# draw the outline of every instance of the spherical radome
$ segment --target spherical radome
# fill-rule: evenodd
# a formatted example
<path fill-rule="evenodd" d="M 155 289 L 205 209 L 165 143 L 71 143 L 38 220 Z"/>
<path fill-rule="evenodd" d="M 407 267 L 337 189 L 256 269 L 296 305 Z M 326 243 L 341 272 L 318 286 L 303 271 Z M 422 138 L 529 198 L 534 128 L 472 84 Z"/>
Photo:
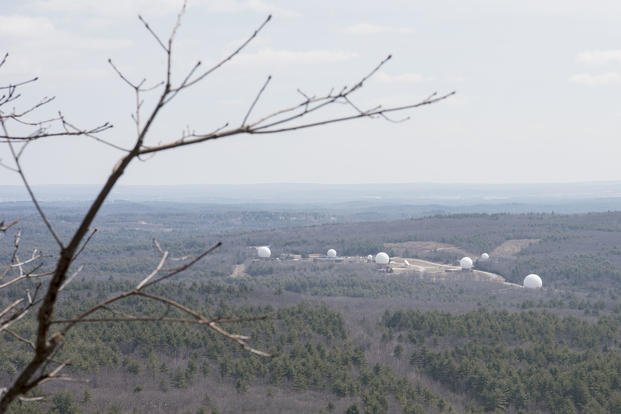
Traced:
<path fill-rule="evenodd" d="M 367 258 L 367 260 L 372 261 L 373 260 L 373 256 L 372 255 L 368 255 Z"/>
<path fill-rule="evenodd" d="M 482 253 L 480 257 L 480 261 L 487 262 L 485 261 L 489 261 L 490 257 L 488 253 Z"/>
<path fill-rule="evenodd" d="M 257 253 L 260 258 L 269 258 L 271 255 L 271 251 L 268 246 L 261 246 L 257 248 Z"/>
<path fill-rule="evenodd" d="M 538 289 L 542 288 L 542 280 L 538 275 L 534 274 L 530 274 L 525 277 L 525 278 L 523 282 L 523 286 L 526 288 L 531 289 Z"/>
<path fill-rule="evenodd" d="M 471 269 L 473 266 L 473 262 L 471 258 L 469 257 L 463 257 L 459 262 L 461 268 L 465 270 Z"/>
<path fill-rule="evenodd" d="M 332 249 L 329 249 L 327 252 L 327 257 L 332 258 L 333 258 L 337 257 L 337 253 L 336 250 Z"/>
<path fill-rule="evenodd" d="M 384 252 L 379 252 L 375 257 L 375 261 L 377 264 L 384 265 L 388 264 L 390 262 L 390 258 L 388 254 Z"/>

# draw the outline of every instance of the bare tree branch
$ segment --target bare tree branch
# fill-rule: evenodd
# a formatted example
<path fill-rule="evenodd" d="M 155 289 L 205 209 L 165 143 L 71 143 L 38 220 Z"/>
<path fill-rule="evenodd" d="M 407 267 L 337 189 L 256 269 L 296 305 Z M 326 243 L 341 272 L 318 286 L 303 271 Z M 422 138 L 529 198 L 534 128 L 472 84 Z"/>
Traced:
<path fill-rule="evenodd" d="M 0 142 L 6 143 L 10 141 L 12 142 L 23 141 L 34 141 L 39 139 L 48 138 L 68 136 L 85 136 L 92 135 L 103 132 L 113 127 L 111 124 L 105 123 L 97 127 L 87 130 L 67 131 L 65 130 L 57 132 L 47 132 L 47 130 L 43 129 L 27 136 L 12 136 L 5 132 L 4 134 L 0 134 Z"/>
<path fill-rule="evenodd" d="M 152 278 L 156 276 L 163 267 L 168 257 L 168 251 L 164 251 L 162 255 L 160 261 L 155 269 L 136 286 L 136 289 L 139 290 L 147 284 Z"/>
<path fill-rule="evenodd" d="M 22 169 L 19 156 L 14 147 L 13 143 L 8 140 L 8 145 L 13 156 L 17 171 L 38 213 L 52 236 L 61 249 L 63 248 L 63 244 L 44 211 L 41 207 Z M 4 120 L 0 118 L 0 124 L 5 134 L 8 135 L 8 132 Z"/>
<path fill-rule="evenodd" d="M 136 294 L 153 300 L 168 304 L 189 315 L 192 316 L 198 320 L 202 320 L 206 325 L 217 333 L 236 342 L 244 349 L 254 354 L 266 357 L 271 357 L 272 355 L 266 352 L 251 347 L 247 342 L 250 338 L 242 335 L 232 334 L 223 328 L 216 322 L 212 320 L 211 321 L 206 319 L 201 315 L 187 306 L 180 304 L 170 299 L 159 296 L 146 293 L 142 291 L 138 291 Z"/>
<path fill-rule="evenodd" d="M 248 118 L 251 114 L 253 109 L 268 85 L 272 77 L 269 75 L 264 83 L 253 101 L 244 118 L 241 124 L 241 127 L 244 127 Z"/>
<path fill-rule="evenodd" d="M 5 232 L 9 229 L 15 225 L 19 222 L 18 220 L 10 221 L 12 222 L 6 223 L 3 219 L 0 223 L 0 232 Z"/>
<path fill-rule="evenodd" d="M 188 71 L 180 83 L 173 85 L 173 53 L 174 45 L 186 8 L 185 0 L 167 39 L 161 38 L 140 14 L 138 19 L 163 51 L 165 58 L 162 80 L 146 88 L 146 78 L 134 83 L 109 59 L 109 64 L 122 82 L 132 88 L 136 111 L 132 114 L 136 134 L 131 146 L 124 148 L 98 136 L 113 126 L 107 122 L 93 128 L 83 129 L 65 120 L 63 115 L 38 121 L 33 119 L 38 110 L 54 101 L 46 96 L 26 109 L 3 111 L 6 105 L 21 98 L 21 88 L 36 81 L 34 78 L 0 87 L 0 142 L 7 143 L 12 156 L 12 165 L 0 164 L 18 174 L 44 224 L 60 249 L 52 271 L 39 271 L 41 255 L 36 250 L 28 260 L 19 260 L 20 231 L 16 235 L 11 260 L 1 277 L 10 277 L 0 288 L 5 288 L 25 280 L 50 276 L 49 283 L 39 290 L 42 282 L 38 281 L 33 295 L 27 289 L 23 298 L 14 301 L 0 311 L 0 328 L 31 348 L 32 356 L 10 386 L 0 393 L 0 413 L 4 412 L 12 402 L 42 383 L 53 380 L 74 380 L 60 374 L 69 362 L 64 362 L 51 369 L 68 332 L 79 324 L 101 322 L 166 322 L 204 325 L 217 334 L 237 344 L 249 352 L 266 357 L 271 355 L 249 345 L 249 337 L 226 330 L 221 324 L 262 320 L 265 316 L 254 318 L 209 318 L 200 312 L 172 299 L 151 293 L 148 288 L 177 276 L 197 263 L 221 245 L 217 243 L 195 256 L 173 257 L 154 240 L 160 258 L 153 271 L 141 279 L 133 289 L 113 295 L 70 319 L 55 319 L 58 298 L 62 291 L 82 270 L 82 266 L 72 273 L 76 261 L 98 230 L 90 230 L 103 205 L 120 179 L 132 163 L 166 150 L 242 134 L 275 134 L 364 118 L 381 118 L 395 123 L 388 115 L 413 109 L 439 102 L 452 96 L 454 91 L 440 96 L 434 94 L 419 102 L 384 108 L 379 105 L 366 110 L 353 103 L 351 96 L 360 89 L 391 59 L 390 54 L 364 76 L 350 86 L 330 90 L 327 94 L 317 96 L 298 91 L 303 100 L 252 120 L 256 108 L 272 79 L 269 75 L 255 96 L 238 127 L 230 127 L 228 123 L 201 135 L 188 128 L 178 137 L 152 145 L 146 144 L 154 123 L 161 115 L 163 110 L 180 92 L 197 84 L 240 54 L 257 36 L 271 19 L 271 14 L 235 49 L 204 71 L 200 60 Z M 67 243 L 63 243 L 36 197 L 22 167 L 21 160 L 27 145 L 38 140 L 62 136 L 83 136 L 124 152 L 92 201 Z M 164 305 L 167 312 L 159 316 L 128 314 L 115 309 L 117 303 L 131 297 L 139 298 Z M 32 340 L 20 336 L 11 326 L 31 312 L 36 309 L 36 331 Z M 354 112 L 320 119 L 310 118 L 325 108 L 341 104 Z M 31 130 L 29 134 L 10 135 L 8 122 L 18 124 L 18 130 Z M 4 232 L 15 224 L 0 222 L 0 231 Z M 177 267 L 165 268 L 168 261 L 182 261 Z M 7 62 L 8 53 L 0 59 L 0 69 Z M 142 94 L 153 91 L 146 105 Z M 169 311 L 179 313 L 183 317 L 169 316 Z M 58 331 L 51 328 L 59 324 Z"/>
<path fill-rule="evenodd" d="M 195 78 L 186 82 L 181 84 L 181 85 L 172 91 L 176 92 L 185 89 L 199 82 L 231 60 L 241 52 L 263 29 L 271 19 L 272 17 L 270 14 L 266 19 L 241 45 L 228 55 L 213 66 L 202 73 Z"/>
<path fill-rule="evenodd" d="M 79 275 L 83 269 L 84 266 L 80 266 L 77 270 L 66 279 L 59 289 L 59 291 L 61 291 Z"/>
<path fill-rule="evenodd" d="M 1 60 L 0 58 L 0 68 L 5 64 L 9 55 L 9 54 L 7 51 L 2 58 Z"/>
<path fill-rule="evenodd" d="M 162 282 L 162 281 L 177 275 L 188 269 L 208 255 L 221 246 L 223 243 L 219 242 L 214 245 L 190 261 L 181 266 L 171 270 L 165 275 L 157 279 L 146 282 L 142 287 L 145 288 L 158 283 Z"/>
<path fill-rule="evenodd" d="M 9 86 L 0 86 L 0 90 L 4 90 L 9 89 L 9 90 L 14 89 L 27 84 L 35 82 L 38 80 L 38 77 L 34 77 L 34 78 L 24 81 L 8 85 Z M 8 53 L 6 53 L 0 63 L 0 67 L 5 63 L 8 57 Z"/>
<path fill-rule="evenodd" d="M 91 233 L 84 242 L 73 258 L 74 262 L 77 259 L 84 250 L 91 240 L 94 237 L 98 230 L 97 228 L 94 228 Z"/>
<path fill-rule="evenodd" d="M 228 137 L 241 134 L 269 134 L 286 132 L 310 128 L 364 118 L 412 109 L 436 103 L 453 96 L 456 92 L 451 92 L 444 95 L 430 99 L 426 99 L 415 104 L 405 105 L 397 107 L 385 108 L 380 107 L 374 110 L 363 113 L 333 118 L 304 124 L 300 124 L 271 129 L 266 128 L 283 123 L 279 121 L 268 125 L 257 127 L 247 127 L 243 128 L 239 127 L 234 129 L 221 131 L 206 135 L 200 135 L 193 138 L 150 147 L 143 148 L 140 152 L 141 155 L 164 151 L 180 147 Z M 311 109 L 302 114 L 296 116 L 292 119 L 299 118 L 311 112 Z"/>
<path fill-rule="evenodd" d="M 161 39 L 154 31 L 146 20 L 140 15 L 138 15 L 138 18 L 142 24 L 143 24 L 146 29 L 153 37 L 156 41 L 164 50 L 165 52 L 169 51 L 167 47 Z"/>
<path fill-rule="evenodd" d="M 0 318 L 3 317 L 20 304 L 25 300 L 23 299 L 18 299 L 6 307 L 4 310 L 0 311 Z"/>
<path fill-rule="evenodd" d="M 33 342 L 23 337 L 12 330 L 10 329 L 5 329 L 4 332 L 6 332 L 20 341 L 26 344 L 32 349 L 34 350 L 35 348 L 35 346 Z"/>

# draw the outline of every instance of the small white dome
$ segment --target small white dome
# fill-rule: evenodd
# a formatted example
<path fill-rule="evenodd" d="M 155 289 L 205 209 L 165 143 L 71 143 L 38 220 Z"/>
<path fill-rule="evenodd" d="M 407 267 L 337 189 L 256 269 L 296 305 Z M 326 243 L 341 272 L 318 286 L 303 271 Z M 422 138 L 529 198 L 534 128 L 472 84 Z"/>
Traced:
<path fill-rule="evenodd" d="M 542 288 L 542 279 L 536 274 L 530 274 L 525 277 L 525 278 L 523 282 L 523 286 L 526 288 L 531 289 L 538 289 Z"/>
<path fill-rule="evenodd" d="M 335 258 L 337 257 L 337 253 L 336 250 L 332 249 L 329 249 L 327 252 L 327 257 L 331 258 Z"/>
<path fill-rule="evenodd" d="M 459 262 L 460 266 L 462 269 L 463 270 L 467 270 L 472 269 L 473 265 L 473 262 L 471 258 L 469 257 L 463 257 Z"/>
<path fill-rule="evenodd" d="M 485 262 L 489 261 L 490 257 L 488 253 L 482 253 L 479 260 L 483 262 Z"/>
<path fill-rule="evenodd" d="M 378 264 L 382 265 L 386 265 L 390 262 L 390 258 L 388 254 L 384 252 L 379 252 L 375 257 L 375 262 Z"/>
<path fill-rule="evenodd" d="M 373 256 L 372 255 L 368 255 L 367 258 L 367 260 L 372 261 L 373 260 Z"/>
<path fill-rule="evenodd" d="M 259 246 L 261 247 L 257 247 L 257 253 L 260 258 L 269 258 L 271 255 L 271 251 L 268 246 Z"/>

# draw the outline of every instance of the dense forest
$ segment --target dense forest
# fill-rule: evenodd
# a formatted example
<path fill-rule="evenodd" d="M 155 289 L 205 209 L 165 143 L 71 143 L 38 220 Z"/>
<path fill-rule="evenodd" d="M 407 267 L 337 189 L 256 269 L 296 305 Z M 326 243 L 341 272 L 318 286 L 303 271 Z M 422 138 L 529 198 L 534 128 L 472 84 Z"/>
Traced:
<path fill-rule="evenodd" d="M 383 320 L 389 336 L 398 338 L 400 353 L 404 353 L 402 343 L 410 350 L 409 359 L 410 364 L 455 391 L 465 393 L 478 402 L 487 411 L 514 409 L 519 412 L 531 412 L 538 410 L 567 413 L 584 412 L 621 412 L 621 355 L 618 348 L 621 344 L 620 317 L 603 317 L 592 323 L 571 317 L 562 318 L 551 313 L 533 311 L 517 313 L 480 309 L 460 315 L 439 312 L 400 311 L 384 313 Z"/>
<path fill-rule="evenodd" d="M 154 238 L 175 254 L 192 254 L 220 240 L 224 246 L 184 274 L 154 290 L 215 316 L 258 318 L 231 327 L 252 337 L 252 345 L 273 354 L 271 359 L 252 355 L 197 325 L 155 322 L 91 323 L 74 331 L 56 358 L 71 361 L 70 373 L 78 382 L 46 384 L 32 395 L 46 394 L 44 402 L 15 404 L 13 413 L 144 412 L 229 413 L 248 412 L 352 413 L 531 412 L 621 412 L 621 212 L 570 215 L 548 214 L 479 214 L 443 215 L 387 221 L 356 222 L 341 211 L 276 209 L 270 211 L 200 205 L 131 205 L 124 203 L 108 207 L 98 219 L 98 232 L 80 259 L 86 270 L 63 292 L 58 319 L 69 318 L 106 297 L 134 286 L 158 261 L 151 242 Z M 538 273 L 544 281 L 544 290 L 532 291 L 501 283 L 469 280 L 467 273 L 438 281 L 416 271 L 391 275 L 364 261 L 287 260 L 288 255 L 324 254 L 331 247 L 344 256 L 364 256 L 385 250 L 388 254 L 454 264 L 463 254 L 476 258 L 484 251 L 492 254 L 489 263 L 477 262 L 475 267 L 502 275 L 507 281 L 519 284 L 527 273 Z M 48 256 L 43 266 L 52 266 L 53 247 L 32 210 L 13 203 L 0 204 L 1 217 L 19 218 L 23 249 L 39 248 Z M 28 344 L 6 333 L 0 337 L 0 386 L 23 367 Z M 139 299 L 129 299 L 113 309 L 118 312 L 174 316 L 176 311 Z M 62 234 L 75 226 L 81 204 L 50 209 L 50 216 Z M 0 290 L 0 306 L 23 294 L 23 285 Z M 0 239 L 0 255 L 9 254 L 16 227 Z M 270 245 L 273 259 L 258 261 L 253 246 Z M 25 317 L 16 328 L 22 338 L 32 334 L 33 320 Z"/>

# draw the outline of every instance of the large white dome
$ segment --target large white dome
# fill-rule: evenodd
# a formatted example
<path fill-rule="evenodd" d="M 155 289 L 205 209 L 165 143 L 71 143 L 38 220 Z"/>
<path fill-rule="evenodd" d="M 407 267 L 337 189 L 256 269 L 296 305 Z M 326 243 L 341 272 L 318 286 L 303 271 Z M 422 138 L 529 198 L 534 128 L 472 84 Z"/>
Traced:
<path fill-rule="evenodd" d="M 530 274 L 525 277 L 525 278 L 523 282 L 523 286 L 526 288 L 531 289 L 538 289 L 542 288 L 542 279 L 536 274 Z"/>
<path fill-rule="evenodd" d="M 271 255 L 271 251 L 268 246 L 259 246 L 261 247 L 257 247 L 257 253 L 260 258 L 269 258 Z"/>
<path fill-rule="evenodd" d="M 482 253 L 479 260 L 483 262 L 485 262 L 489 261 L 490 257 L 488 253 Z"/>
<path fill-rule="evenodd" d="M 473 262 L 471 258 L 469 257 L 463 257 L 459 262 L 460 266 L 462 269 L 463 270 L 467 270 L 472 269 L 473 265 Z"/>
<path fill-rule="evenodd" d="M 390 258 L 388 254 L 384 252 L 379 252 L 375 257 L 375 262 L 378 264 L 382 265 L 386 265 L 390 262 Z"/>
<path fill-rule="evenodd" d="M 335 258 L 337 257 L 337 253 L 336 250 L 332 249 L 329 249 L 327 252 L 327 257 L 331 258 Z"/>

